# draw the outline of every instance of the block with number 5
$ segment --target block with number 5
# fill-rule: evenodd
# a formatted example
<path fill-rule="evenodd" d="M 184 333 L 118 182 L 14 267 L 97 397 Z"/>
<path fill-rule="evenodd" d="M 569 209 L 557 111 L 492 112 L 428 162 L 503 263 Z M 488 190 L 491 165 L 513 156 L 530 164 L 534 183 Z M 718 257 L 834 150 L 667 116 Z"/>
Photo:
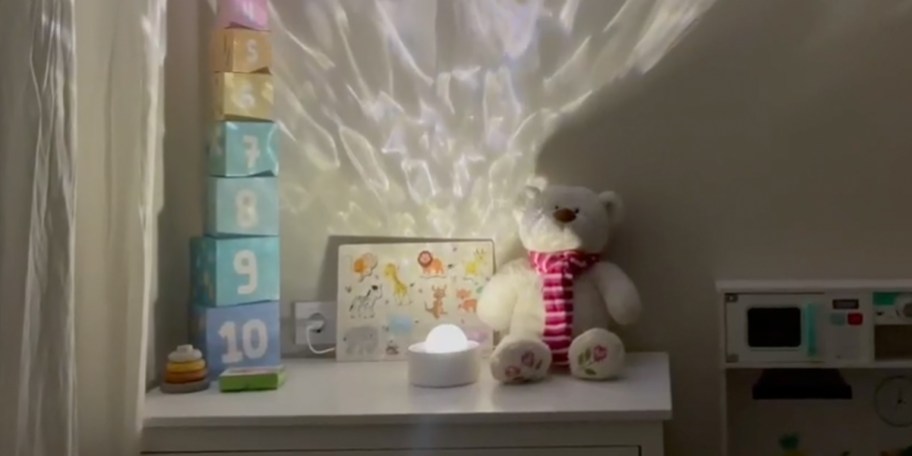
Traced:
<path fill-rule="evenodd" d="M 279 217 L 277 177 L 256 177 L 234 178 L 210 177 L 208 181 L 208 207 L 206 233 L 215 236 L 225 236 L 236 235 L 273 236 L 279 234 Z"/>
<path fill-rule="evenodd" d="M 219 72 L 236 72 L 240 73 L 269 72 L 272 57 L 271 44 L 269 37 L 269 32 L 240 29 L 224 29 L 215 31 L 211 44 L 212 71 Z"/>
<path fill-rule="evenodd" d="M 256 73 L 215 73 L 214 77 L 215 101 L 215 114 L 216 120 L 273 120 L 273 103 L 274 97 L 272 76 L 268 74 Z"/>
<path fill-rule="evenodd" d="M 227 367 L 244 367 L 276 365 L 280 363 L 280 318 L 279 301 L 270 301 L 219 308 L 194 307 L 192 314 L 192 336 L 196 345 L 201 349 L 206 360 L 210 378 L 215 378 Z"/>
<path fill-rule="evenodd" d="M 207 307 L 231 306 L 246 303 L 279 299 L 280 287 L 280 270 L 279 237 L 254 237 L 220 238 L 205 236 L 191 240 L 192 287 L 194 304 Z"/>
<path fill-rule="evenodd" d="M 209 174 L 215 176 L 224 176 L 231 177 L 260 175 L 273 176 L 278 175 L 278 162 L 275 143 L 276 139 L 276 124 L 269 122 L 220 122 L 214 129 L 212 142 L 209 151 Z"/>
<path fill-rule="evenodd" d="M 259 30 L 269 30 L 269 21 L 268 0 L 218 0 L 217 7 L 216 28 L 245 28 Z"/>

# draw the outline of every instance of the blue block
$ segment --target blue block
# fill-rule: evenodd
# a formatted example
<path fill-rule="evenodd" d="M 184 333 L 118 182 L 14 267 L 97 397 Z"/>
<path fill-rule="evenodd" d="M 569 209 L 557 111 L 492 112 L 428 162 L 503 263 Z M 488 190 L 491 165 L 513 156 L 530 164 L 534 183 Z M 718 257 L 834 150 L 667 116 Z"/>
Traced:
<path fill-rule="evenodd" d="M 228 178 L 210 177 L 208 183 L 208 208 L 206 230 L 207 234 L 217 236 L 247 235 L 264 236 L 273 236 L 279 234 L 279 210 L 277 178 L 273 177 Z"/>
<path fill-rule="evenodd" d="M 263 175 L 278 176 L 278 163 L 276 142 L 277 134 L 276 124 L 269 122 L 241 122 L 230 121 L 217 123 L 214 128 L 212 140 L 209 150 L 209 175 L 233 177 Z"/>
<path fill-rule="evenodd" d="M 261 301 L 278 300 L 280 291 L 280 243 L 278 237 L 254 237 L 220 238 L 205 236 L 192 239 L 191 244 L 192 286 L 193 302 L 206 307 L 219 307 Z"/>
<path fill-rule="evenodd" d="M 278 300 L 227 307 L 214 308 L 195 306 L 192 313 L 193 319 L 192 333 L 194 344 L 203 352 L 209 371 L 210 378 L 216 378 L 225 368 L 275 365 L 280 363 L 281 354 L 280 343 L 280 312 Z"/>

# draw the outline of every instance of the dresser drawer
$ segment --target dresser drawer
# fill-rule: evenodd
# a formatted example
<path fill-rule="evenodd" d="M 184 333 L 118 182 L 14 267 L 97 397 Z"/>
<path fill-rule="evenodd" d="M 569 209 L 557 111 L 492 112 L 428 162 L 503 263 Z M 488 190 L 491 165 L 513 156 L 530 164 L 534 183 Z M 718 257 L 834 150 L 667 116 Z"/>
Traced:
<path fill-rule="evenodd" d="M 508 448 L 486 449 L 482 448 L 460 449 L 452 449 L 396 450 L 358 451 L 295 451 L 261 452 L 173 453 L 156 453 L 157 456 L 464 456 L 607 456 L 639 456 L 639 447 L 633 446 L 609 446 L 605 447 L 588 447 L 584 448 L 572 447 L 528 448 Z"/>

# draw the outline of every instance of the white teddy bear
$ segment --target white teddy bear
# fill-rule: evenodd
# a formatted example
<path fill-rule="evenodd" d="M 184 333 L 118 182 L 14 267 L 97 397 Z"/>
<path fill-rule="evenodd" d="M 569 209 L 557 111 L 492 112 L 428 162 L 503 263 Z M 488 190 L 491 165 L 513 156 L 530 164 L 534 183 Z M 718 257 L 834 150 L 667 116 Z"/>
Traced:
<path fill-rule="evenodd" d="M 583 379 L 602 380 L 616 377 L 623 368 L 625 349 L 619 337 L 607 329 L 610 321 L 625 325 L 635 322 L 641 313 L 641 303 L 636 287 L 627 275 L 616 265 L 600 259 L 600 254 L 608 242 L 610 233 L 622 217 L 622 204 L 619 196 L 613 192 L 596 193 L 586 188 L 554 185 L 527 186 L 514 215 L 518 223 L 520 239 L 529 255 L 503 266 L 485 287 L 478 302 L 477 316 L 503 337 L 491 356 L 492 375 L 503 383 L 520 383 L 543 379 L 551 367 L 568 368 L 573 375 Z"/>

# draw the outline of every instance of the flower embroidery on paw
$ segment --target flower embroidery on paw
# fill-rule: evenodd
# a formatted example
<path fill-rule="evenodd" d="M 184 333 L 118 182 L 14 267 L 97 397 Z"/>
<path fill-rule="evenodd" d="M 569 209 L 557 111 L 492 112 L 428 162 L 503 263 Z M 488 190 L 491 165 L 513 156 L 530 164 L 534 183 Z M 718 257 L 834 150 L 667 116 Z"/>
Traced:
<path fill-rule="evenodd" d="M 593 357 L 595 362 L 599 362 L 603 360 L 607 357 L 608 351 L 606 347 L 600 345 L 596 345 L 593 350 Z"/>
<path fill-rule="evenodd" d="M 607 358 L 608 354 L 608 349 L 604 346 L 598 345 L 594 347 L 588 348 L 584 352 L 579 354 L 577 360 L 578 364 L 582 367 L 585 374 L 589 376 L 593 376 L 597 375 L 596 371 L 591 366 L 596 363 L 600 362 Z"/>
<path fill-rule="evenodd" d="M 522 355 L 521 359 L 521 363 L 526 366 L 528 367 L 532 367 L 535 363 L 535 358 L 534 354 L 530 351 L 527 351 Z"/>

